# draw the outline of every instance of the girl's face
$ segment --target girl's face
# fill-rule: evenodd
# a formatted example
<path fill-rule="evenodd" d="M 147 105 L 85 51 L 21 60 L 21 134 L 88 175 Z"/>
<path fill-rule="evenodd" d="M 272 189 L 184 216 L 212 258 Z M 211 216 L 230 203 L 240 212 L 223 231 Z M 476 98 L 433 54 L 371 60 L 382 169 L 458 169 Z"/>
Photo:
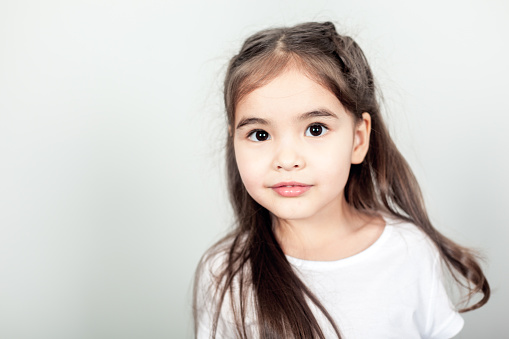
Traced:
<path fill-rule="evenodd" d="M 365 112 L 361 121 L 356 123 L 352 115 L 347 112 L 334 94 L 295 68 L 290 68 L 266 85 L 255 90 L 243 98 L 237 105 L 233 128 L 235 154 L 238 167 L 243 182 L 250 196 L 277 217 L 284 220 L 298 220 L 336 215 L 344 202 L 344 190 L 348 177 L 351 163 L 361 163 L 369 146 L 370 116 Z"/>

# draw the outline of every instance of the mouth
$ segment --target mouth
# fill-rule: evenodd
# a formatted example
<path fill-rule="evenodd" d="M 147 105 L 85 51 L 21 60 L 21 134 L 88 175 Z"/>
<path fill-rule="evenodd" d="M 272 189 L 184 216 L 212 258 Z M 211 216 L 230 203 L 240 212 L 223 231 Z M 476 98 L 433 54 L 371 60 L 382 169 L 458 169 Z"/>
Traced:
<path fill-rule="evenodd" d="M 286 197 L 297 197 L 303 194 L 309 190 L 312 186 L 313 185 L 309 185 L 297 182 L 281 182 L 269 187 L 272 189 L 278 194 L 281 196 Z"/>

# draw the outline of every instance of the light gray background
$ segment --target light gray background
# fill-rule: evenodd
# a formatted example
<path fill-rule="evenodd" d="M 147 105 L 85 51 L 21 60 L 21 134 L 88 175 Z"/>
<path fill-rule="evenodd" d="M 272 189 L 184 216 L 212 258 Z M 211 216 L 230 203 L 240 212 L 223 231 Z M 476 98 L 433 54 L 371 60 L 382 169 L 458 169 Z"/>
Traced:
<path fill-rule="evenodd" d="M 221 83 L 226 63 L 248 35 L 268 26 L 315 20 L 334 20 L 340 31 L 354 36 L 366 53 L 385 94 L 388 123 L 396 141 L 420 180 L 432 217 L 438 228 L 461 243 L 481 249 L 489 261 L 485 269 L 493 288 L 493 299 L 482 309 L 465 315 L 466 325 L 459 338 L 500 338 L 507 332 L 508 279 L 508 179 L 507 138 L 509 78 L 509 4 L 505 1 L 488 0 L 462 1 L 205 1 L 10 1 L 0 0 L 0 338 L 191 338 L 192 326 L 190 311 L 192 274 L 201 254 L 229 227 L 231 220 L 221 167 L 224 130 L 221 97 Z"/>

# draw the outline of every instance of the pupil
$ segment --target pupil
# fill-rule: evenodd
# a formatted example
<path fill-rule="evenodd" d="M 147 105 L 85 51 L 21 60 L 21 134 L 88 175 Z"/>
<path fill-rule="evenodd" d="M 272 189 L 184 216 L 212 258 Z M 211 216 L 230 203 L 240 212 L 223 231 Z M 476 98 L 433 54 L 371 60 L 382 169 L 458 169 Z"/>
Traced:
<path fill-rule="evenodd" d="M 310 131 L 313 136 L 317 136 L 321 135 L 322 131 L 322 126 L 318 125 L 313 125 L 315 126 L 311 126 Z"/>
<path fill-rule="evenodd" d="M 262 141 L 267 140 L 268 136 L 268 133 L 264 131 L 257 131 L 256 134 L 256 139 L 260 141 Z"/>

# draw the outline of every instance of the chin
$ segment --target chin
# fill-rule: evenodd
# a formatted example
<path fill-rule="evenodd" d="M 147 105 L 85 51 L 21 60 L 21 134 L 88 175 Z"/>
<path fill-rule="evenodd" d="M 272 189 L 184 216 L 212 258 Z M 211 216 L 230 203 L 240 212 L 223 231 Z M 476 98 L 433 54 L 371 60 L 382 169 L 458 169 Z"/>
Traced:
<path fill-rule="evenodd" d="M 273 209 L 271 210 L 269 209 L 272 215 L 273 215 L 279 219 L 291 221 L 308 219 L 312 217 L 315 213 L 301 209 Z"/>

